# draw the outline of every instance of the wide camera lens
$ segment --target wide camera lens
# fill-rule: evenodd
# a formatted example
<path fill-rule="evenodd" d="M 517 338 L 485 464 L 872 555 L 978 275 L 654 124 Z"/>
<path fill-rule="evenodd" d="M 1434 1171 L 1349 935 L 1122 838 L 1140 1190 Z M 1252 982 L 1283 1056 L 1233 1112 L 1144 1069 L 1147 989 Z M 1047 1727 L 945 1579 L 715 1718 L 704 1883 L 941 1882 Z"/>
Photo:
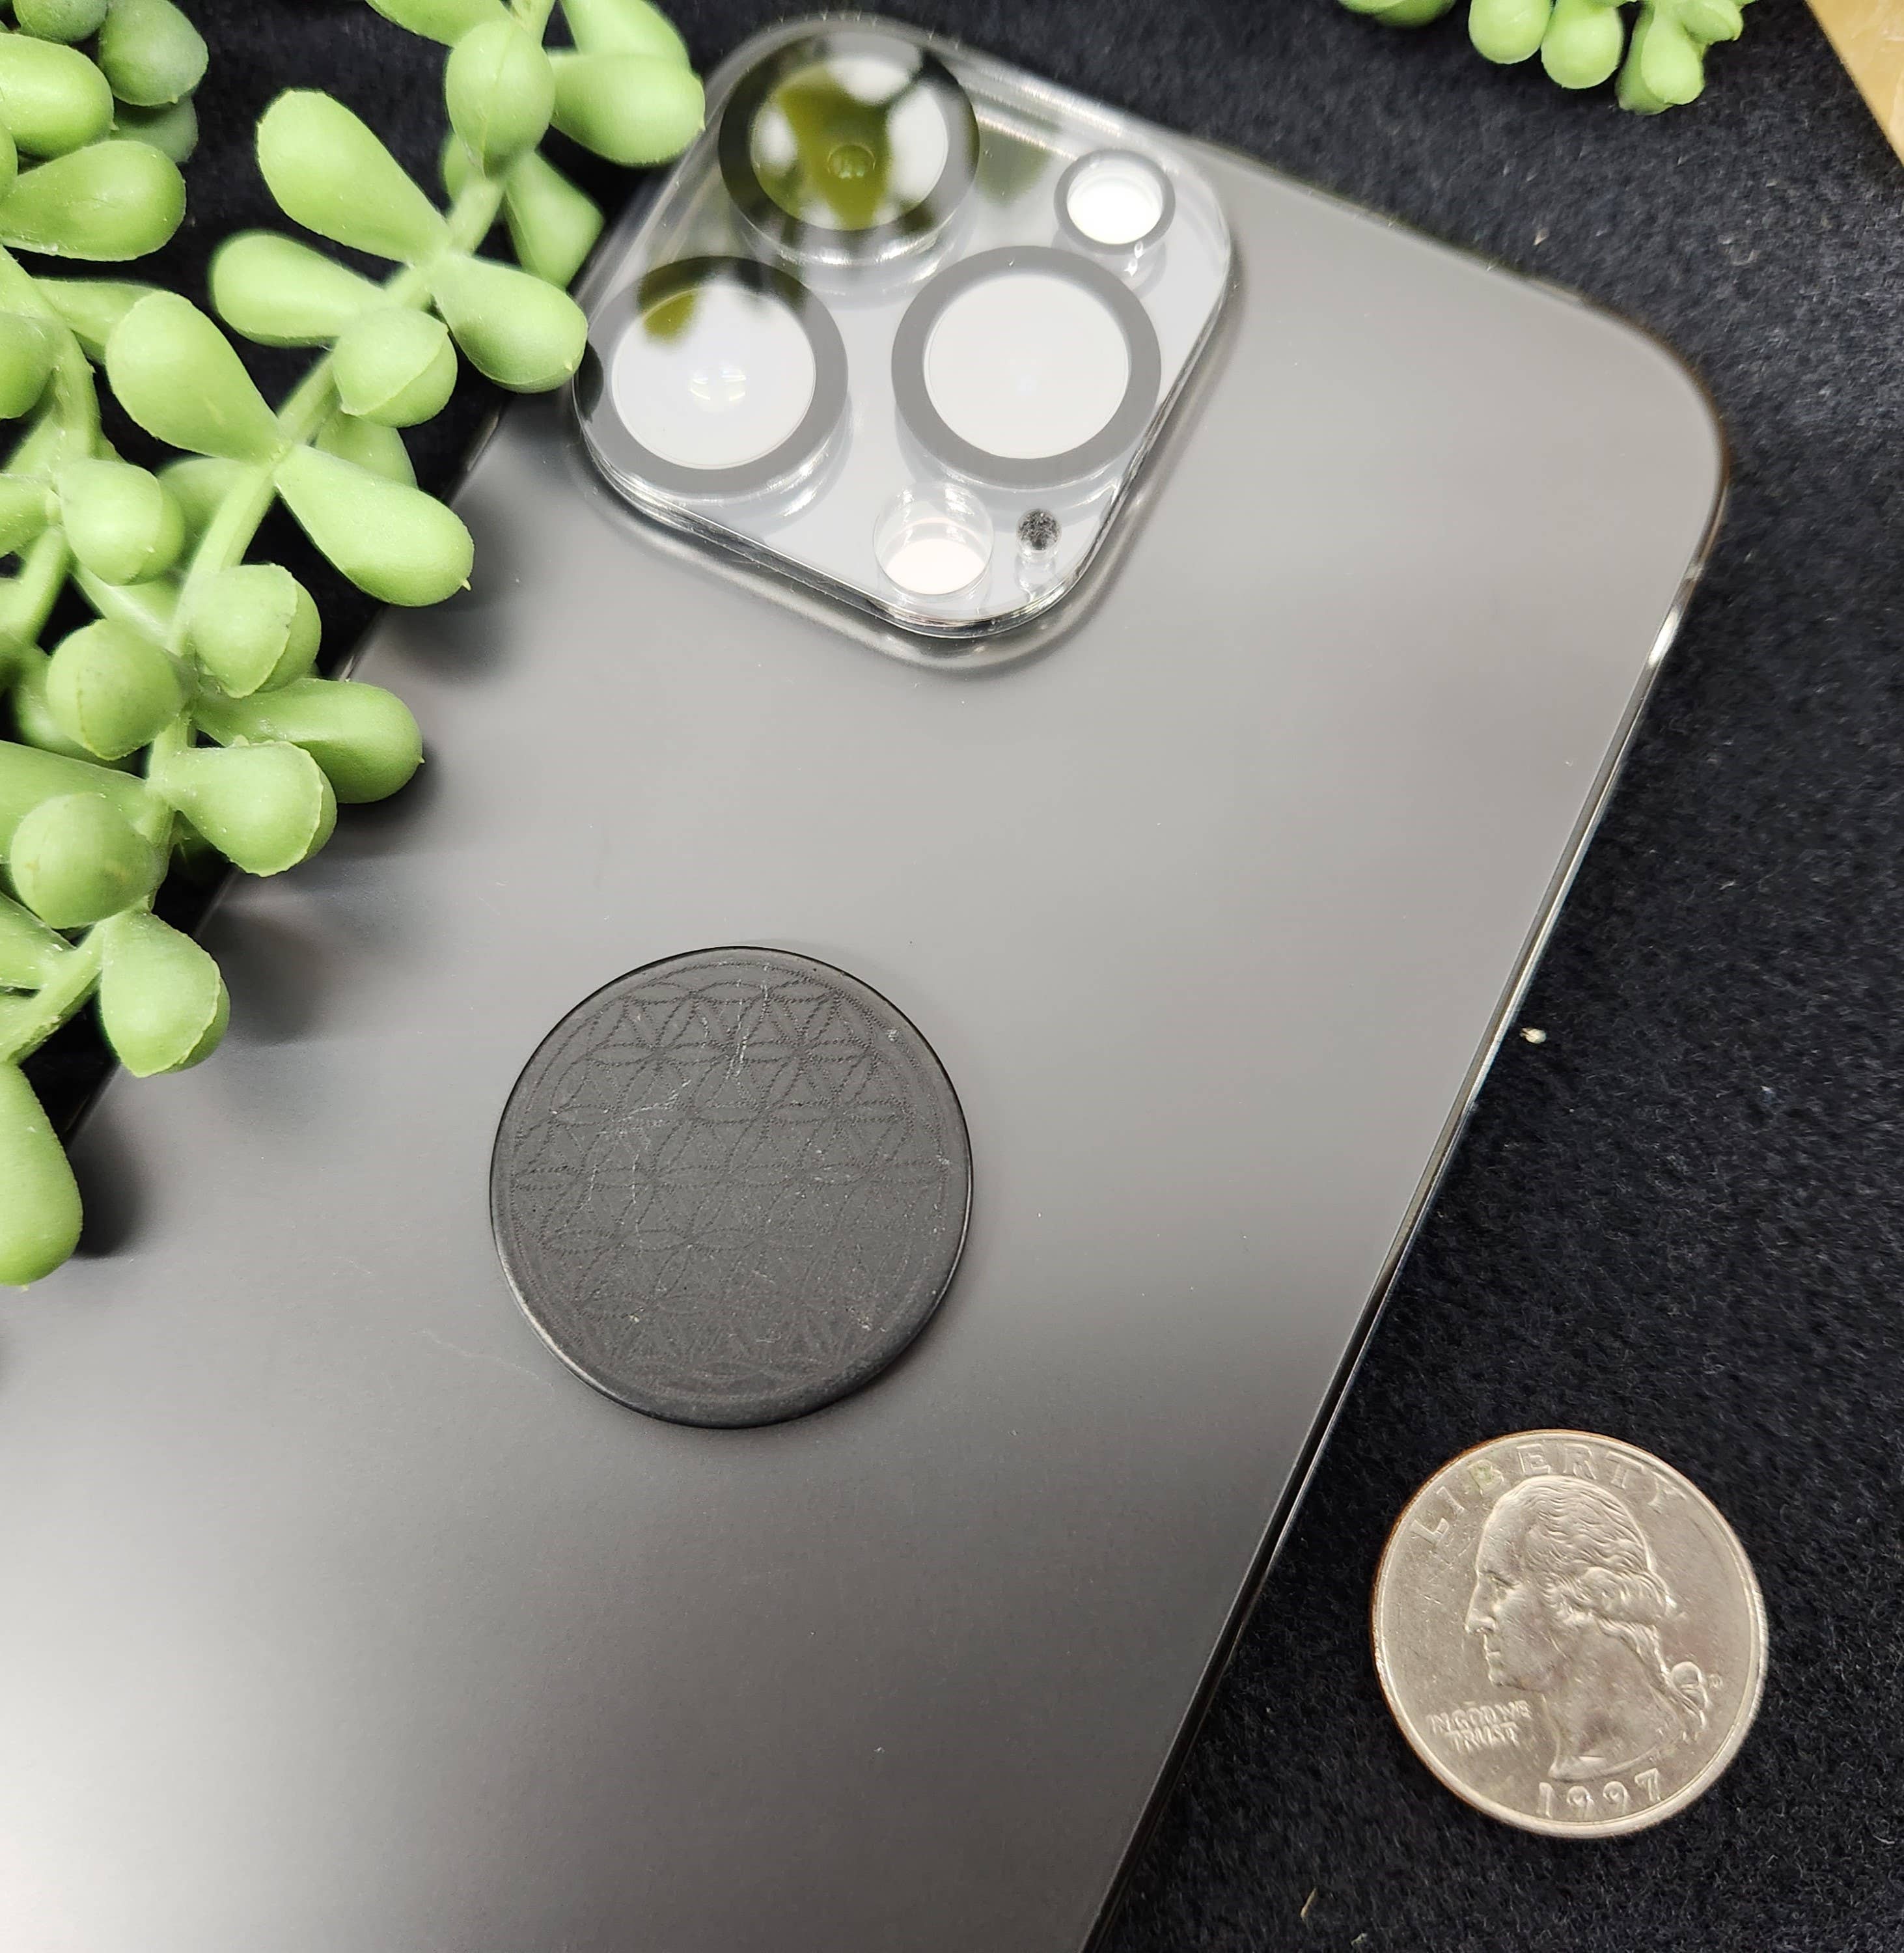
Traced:
<path fill-rule="evenodd" d="M 937 58 L 908 42 L 873 33 L 844 31 L 807 38 L 781 50 L 742 80 L 723 114 L 719 146 L 722 176 L 734 204 L 756 227 L 789 252 L 832 262 L 857 262 L 906 252 L 929 241 L 965 195 L 973 179 L 979 144 L 977 122 L 963 91 Z"/>
<path fill-rule="evenodd" d="M 1143 433 L 1157 403 L 1161 358 L 1154 331 L 1141 303 L 1112 273 L 1076 254 L 1038 246 L 1013 246 L 979 254 L 938 274 L 912 303 L 894 339 L 893 381 L 901 418 L 926 450 L 963 473 L 991 483 L 1029 487 L 1079 479 L 1120 458 Z"/>
<path fill-rule="evenodd" d="M 787 273 L 747 259 L 706 259 L 680 262 L 650 273 L 613 315 L 599 353 L 606 372 L 606 405 L 591 417 L 590 436 L 613 465 L 653 485 L 694 495 L 732 495 L 766 487 L 797 475 L 814 459 L 838 424 L 844 402 L 844 356 L 837 329 L 822 304 Z"/>

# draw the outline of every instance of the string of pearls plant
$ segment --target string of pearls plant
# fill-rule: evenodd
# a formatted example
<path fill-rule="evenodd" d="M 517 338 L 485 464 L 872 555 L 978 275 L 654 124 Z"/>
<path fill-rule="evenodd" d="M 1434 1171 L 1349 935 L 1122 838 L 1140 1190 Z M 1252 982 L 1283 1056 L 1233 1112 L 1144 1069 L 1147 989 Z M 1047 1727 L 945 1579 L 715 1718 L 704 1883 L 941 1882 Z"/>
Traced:
<path fill-rule="evenodd" d="M 0 586 L 0 670 L 16 736 L 0 744 L 0 851 L 11 895 L 0 895 L 0 1281 L 33 1281 L 70 1255 L 83 1219 L 70 1166 L 20 1062 L 90 999 L 118 1059 L 139 1077 L 181 1069 L 209 1055 L 225 1029 L 228 999 L 211 957 L 152 912 L 174 849 L 196 841 L 253 874 L 281 873 L 324 845 L 340 803 L 377 801 L 402 788 L 420 763 L 420 734 L 406 707 L 380 687 L 314 676 L 321 623 L 312 597 L 281 565 L 246 560 L 261 520 L 280 501 L 324 556 L 362 590 L 393 604 L 434 604 L 465 584 L 472 542 L 455 513 L 417 488 L 399 431 L 443 409 L 464 359 L 507 389 L 543 391 L 572 375 L 584 348 L 584 316 L 565 291 L 600 230 L 600 212 L 539 152 L 550 127 L 618 165 L 647 165 L 676 154 L 701 127 L 703 94 L 675 30 L 646 0 L 561 0 L 574 48 L 545 49 L 553 0 L 371 0 L 390 20 L 448 45 L 444 206 L 426 195 L 358 116 L 321 92 L 281 95 L 258 124 L 256 155 L 273 199 L 295 226 L 392 265 L 378 284 L 294 236 L 259 230 L 229 239 L 212 261 L 211 303 L 225 327 L 261 344 L 323 349 L 274 411 L 218 322 L 182 296 L 130 282 L 40 277 L 12 255 L 15 248 L 106 262 L 142 255 L 172 235 L 184 207 L 175 155 L 189 149 L 189 91 L 205 67 L 205 45 L 171 0 L 14 0 L 16 30 L 0 32 L 0 176 L 20 155 L 43 158 L 0 193 L 0 413 L 20 428 L 0 477 L 0 550 L 17 560 Z M 121 459 L 100 432 L 99 371 L 128 416 L 180 456 L 153 472 Z M 49 647 L 40 641 L 69 581 L 95 617 Z M 517 263 L 479 254 L 499 218 Z"/>
<path fill-rule="evenodd" d="M 1520 64 L 1538 54 L 1549 77 L 1567 89 L 1589 89 L 1617 75 L 1617 95 L 1622 108 L 1652 114 L 1695 100 L 1705 87 L 1705 58 L 1711 45 L 1740 37 L 1746 0 L 1640 0 L 1630 37 L 1622 0 L 1470 0 L 1467 21 L 1471 43 L 1486 58 L 1501 64 Z M 1398 27 L 1424 25 L 1449 11 L 1456 0 L 1343 0 L 1351 10 Z"/>

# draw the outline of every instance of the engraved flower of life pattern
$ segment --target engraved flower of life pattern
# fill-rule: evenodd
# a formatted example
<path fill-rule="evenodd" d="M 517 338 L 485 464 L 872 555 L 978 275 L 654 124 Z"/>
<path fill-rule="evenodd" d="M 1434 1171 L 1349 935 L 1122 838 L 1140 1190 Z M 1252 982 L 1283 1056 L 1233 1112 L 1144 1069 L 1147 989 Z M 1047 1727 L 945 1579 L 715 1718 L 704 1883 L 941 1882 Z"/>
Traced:
<path fill-rule="evenodd" d="M 517 1085 L 499 1136 L 493 1188 L 499 1247 L 525 1309 L 559 1353 L 597 1387 L 638 1408 L 688 1422 L 740 1425 L 791 1415 L 833 1400 L 886 1366 L 925 1323 L 949 1281 L 963 1239 L 970 1180 L 967 1134 L 950 1081 L 917 1032 L 877 994 L 828 967 L 779 952 L 728 951 L 684 958 L 631 973 L 588 999 L 546 1039 Z"/>

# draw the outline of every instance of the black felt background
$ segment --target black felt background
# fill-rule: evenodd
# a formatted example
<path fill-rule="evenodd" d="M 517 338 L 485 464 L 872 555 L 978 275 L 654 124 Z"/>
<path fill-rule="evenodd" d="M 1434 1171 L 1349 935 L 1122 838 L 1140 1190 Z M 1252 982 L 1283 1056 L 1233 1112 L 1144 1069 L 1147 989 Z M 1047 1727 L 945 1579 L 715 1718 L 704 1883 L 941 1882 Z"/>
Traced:
<path fill-rule="evenodd" d="M 1682 348 L 1715 389 L 1736 444 L 1734 500 L 1719 550 L 1526 1009 L 1545 1043 L 1509 1040 L 1301 1516 L 1110 1936 L 1116 1953 L 1328 1948 L 1363 1953 L 1904 1948 L 1904 1480 L 1899 1426 L 1904 1413 L 1903 811 L 1899 467 L 1904 453 L 1904 177 L 1797 0 L 1761 0 L 1696 108 L 1644 122 L 1472 55 L 1458 20 L 1396 35 L 1316 0 L 897 0 L 900 11 L 1178 127 L 1207 135 L 1628 312 Z M 1471 1814 L 1427 1778 L 1386 1719 L 1367 1656 L 1366 1596 L 1385 1528 L 1408 1492 L 1448 1455 L 1490 1434 L 1546 1423 L 1585 1426 L 1655 1449 L 1701 1482 L 1728 1511 L 1757 1561 L 1774 1623 L 1771 1678 L 1756 1733 L 1715 1793 L 1677 1821 L 1614 1845 L 1549 1843 Z M 248 149 L 249 122 L 281 86 L 330 87 L 427 169 L 440 129 L 437 54 L 349 1 L 195 0 L 214 46 L 189 219 L 170 272 L 196 293 L 209 246 L 269 212 Z M 681 0 L 681 21 L 703 65 L 770 15 L 750 0 Z M 473 389 L 414 444 L 426 480 L 445 480 L 487 403 Z M 365 612 L 327 596 L 334 642 Z"/>

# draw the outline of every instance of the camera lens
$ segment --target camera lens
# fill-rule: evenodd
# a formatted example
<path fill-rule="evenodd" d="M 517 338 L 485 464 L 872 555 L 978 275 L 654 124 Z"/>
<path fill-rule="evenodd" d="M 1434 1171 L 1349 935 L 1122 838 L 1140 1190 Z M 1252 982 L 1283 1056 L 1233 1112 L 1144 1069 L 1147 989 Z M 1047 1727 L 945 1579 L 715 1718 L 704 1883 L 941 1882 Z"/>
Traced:
<path fill-rule="evenodd" d="M 840 263 L 907 252 L 930 240 L 972 183 L 979 142 L 976 119 L 964 92 L 938 58 L 899 38 L 868 32 L 842 31 L 809 37 L 781 50 L 743 79 L 723 112 L 718 148 L 723 178 L 734 203 L 754 227 L 790 252 Z"/>
<path fill-rule="evenodd" d="M 823 306 L 788 273 L 748 259 L 712 258 L 682 261 L 649 273 L 622 305 L 605 308 L 601 359 L 606 399 L 589 414 L 590 437 L 613 467 L 656 486 L 694 495 L 735 495 L 769 487 L 800 472 L 822 450 L 840 419 L 845 399 L 845 356 L 837 328 Z"/>
<path fill-rule="evenodd" d="M 1055 197 L 1061 227 L 1073 240 L 1093 249 L 1120 257 L 1131 256 L 1160 240 L 1174 215 L 1175 193 L 1169 179 L 1155 163 L 1132 151 L 1105 150 L 1091 152 L 1071 165 L 1060 179 Z"/>
<path fill-rule="evenodd" d="M 1111 271 L 1075 255 L 1041 246 L 1013 246 L 982 253 L 940 272 L 913 301 L 894 337 L 892 376 L 900 412 L 907 427 L 929 451 L 963 473 L 1005 486 L 1035 487 L 1079 478 L 1121 456 L 1143 433 L 1157 403 L 1162 365 L 1155 333 L 1141 303 Z"/>

